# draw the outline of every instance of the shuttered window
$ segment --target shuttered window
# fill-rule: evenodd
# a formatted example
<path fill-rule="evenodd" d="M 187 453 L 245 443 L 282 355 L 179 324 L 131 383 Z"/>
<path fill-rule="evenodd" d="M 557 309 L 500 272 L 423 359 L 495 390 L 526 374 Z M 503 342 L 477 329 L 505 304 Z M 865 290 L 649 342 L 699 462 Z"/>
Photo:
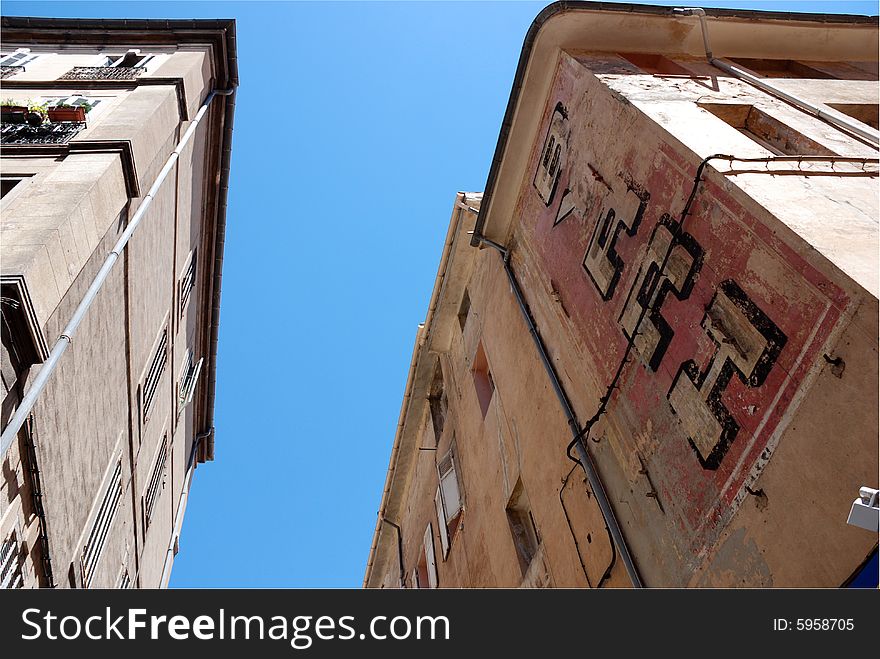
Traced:
<path fill-rule="evenodd" d="M 0 65 L 5 66 L 22 66 L 36 59 L 39 55 L 35 54 L 31 54 L 30 49 L 26 48 L 22 48 L 10 53 L 0 55 Z"/>
<path fill-rule="evenodd" d="M 437 588 L 438 584 L 438 579 L 434 548 L 432 528 L 430 522 L 426 529 L 424 540 L 424 571 L 426 578 L 428 588 Z"/>
<path fill-rule="evenodd" d="M 194 250 L 179 285 L 179 315 L 183 316 L 195 284 L 197 268 L 197 252 Z"/>
<path fill-rule="evenodd" d="M 163 439 L 153 468 L 148 486 L 144 496 L 144 525 L 145 531 L 149 524 L 155 505 L 164 486 L 165 470 L 168 448 L 166 435 Z"/>
<path fill-rule="evenodd" d="M 20 557 L 20 550 L 18 541 L 14 531 L 3 543 L 0 549 L 0 588 L 5 589 L 15 589 L 23 587 L 23 582 Z"/>
<path fill-rule="evenodd" d="M 194 354 L 192 350 L 187 350 L 178 388 L 178 413 L 187 405 L 192 401 L 194 393 L 203 363 L 203 359 L 200 359 L 196 362 L 194 358 Z"/>
<path fill-rule="evenodd" d="M 142 399 L 143 421 L 146 422 L 149 417 L 149 413 L 155 398 L 160 380 L 167 363 L 168 332 L 166 327 L 162 332 L 160 339 L 152 358 L 144 382 L 142 390 Z"/>
<path fill-rule="evenodd" d="M 118 460 L 102 500 L 82 553 L 81 566 L 83 586 L 88 588 L 94 575 L 115 517 L 118 510 L 122 495 L 122 462 Z"/>

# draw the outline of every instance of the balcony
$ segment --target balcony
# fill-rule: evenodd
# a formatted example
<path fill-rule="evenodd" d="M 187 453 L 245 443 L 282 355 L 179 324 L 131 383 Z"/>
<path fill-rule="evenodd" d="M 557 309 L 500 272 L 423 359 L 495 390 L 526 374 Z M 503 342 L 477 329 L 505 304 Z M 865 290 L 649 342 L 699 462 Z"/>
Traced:
<path fill-rule="evenodd" d="M 100 80 L 133 80 L 139 77 L 143 73 L 144 69 L 140 67 L 108 66 L 101 66 L 97 67 L 75 67 L 57 79 L 62 80 L 87 81 Z"/>
<path fill-rule="evenodd" d="M 24 124 L 3 123 L 0 127 L 0 144 L 9 145 L 65 144 L 87 126 L 85 121 L 66 121 L 62 122 L 46 122 L 36 127 Z"/>
<path fill-rule="evenodd" d="M 18 74 L 25 70 L 23 66 L 0 66 L 0 79 L 6 79 Z"/>

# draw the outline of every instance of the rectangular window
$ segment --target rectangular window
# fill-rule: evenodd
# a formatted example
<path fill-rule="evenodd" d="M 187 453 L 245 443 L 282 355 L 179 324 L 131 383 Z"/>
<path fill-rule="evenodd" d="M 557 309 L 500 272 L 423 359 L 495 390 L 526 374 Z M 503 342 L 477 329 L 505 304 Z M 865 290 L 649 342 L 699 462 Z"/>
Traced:
<path fill-rule="evenodd" d="M 168 357 L 168 331 L 166 327 L 163 330 L 155 350 L 142 386 L 142 416 L 144 424 L 148 421 L 150 411 L 155 400 L 160 380 L 166 366 Z"/>
<path fill-rule="evenodd" d="M 150 54 L 142 55 L 138 49 L 132 49 L 125 53 L 107 54 L 102 55 L 99 61 L 101 66 L 110 67 L 143 68 L 154 56 Z"/>
<path fill-rule="evenodd" d="M 188 349 L 185 357 L 180 379 L 178 386 L 178 413 L 192 401 L 204 359 L 194 360 L 194 352 Z"/>
<path fill-rule="evenodd" d="M 17 195 L 21 189 L 17 187 L 27 179 L 31 178 L 31 175 L 3 175 L 0 179 L 0 199 L 4 199 L 15 190 L 15 195 Z"/>
<path fill-rule="evenodd" d="M 729 58 L 733 63 L 746 68 L 762 77 L 771 78 L 829 79 L 836 77 L 795 60 L 779 59 L 735 58 Z"/>
<path fill-rule="evenodd" d="M 438 465 L 438 472 L 439 484 L 436 492 L 435 499 L 443 559 L 445 560 L 458 527 L 462 512 L 461 489 L 454 454 L 454 449 L 451 448 Z"/>
<path fill-rule="evenodd" d="M 118 459 L 97 513 L 96 518 L 88 535 L 81 557 L 81 570 L 83 586 L 88 588 L 94 575 L 122 497 L 122 461 Z"/>
<path fill-rule="evenodd" d="M 486 416 L 492 398 L 495 390 L 494 381 L 491 374 L 487 358 L 481 341 L 478 346 L 473 365 L 473 374 L 476 391 L 480 406 L 483 418 Z"/>
<path fill-rule="evenodd" d="M 131 588 L 131 579 L 127 568 L 123 568 L 123 569 L 117 582 L 116 589 L 127 589 Z"/>
<path fill-rule="evenodd" d="M 415 584 L 417 588 L 437 588 L 438 584 L 438 578 L 434 550 L 432 525 L 429 523 L 426 529 L 423 541 L 423 550 L 421 554 L 418 566 L 415 572 Z"/>
<path fill-rule="evenodd" d="M 444 387 L 442 368 L 438 357 L 435 361 L 434 373 L 428 397 L 429 407 L 434 436 L 434 447 L 439 443 L 444 429 L 447 410 L 447 400 Z"/>
<path fill-rule="evenodd" d="M 533 558 L 537 553 L 540 542 L 540 538 L 522 482 L 519 478 L 510 497 L 506 510 L 509 524 L 514 544 L 523 576 L 525 575 Z"/>
<path fill-rule="evenodd" d="M 860 104 L 838 103 L 829 103 L 828 106 L 840 112 L 877 130 L 878 128 L 878 116 L 880 108 L 877 104 Z"/>
<path fill-rule="evenodd" d="M 21 48 L 11 52 L 0 54 L 0 65 L 5 66 L 23 66 L 35 60 L 40 55 L 31 53 L 29 48 Z"/>
<path fill-rule="evenodd" d="M 23 577 L 21 568 L 20 549 L 18 541 L 15 532 L 12 532 L 10 536 L 5 540 L 0 548 L 0 588 L 5 589 L 15 589 L 23 587 Z"/>
<path fill-rule="evenodd" d="M 196 274 L 197 270 L 197 253 L 194 249 L 179 284 L 179 314 L 181 318 L 184 314 L 192 291 L 195 285 Z"/>
<path fill-rule="evenodd" d="M 460 327 L 463 333 L 469 316 L 471 304 L 468 291 L 469 290 L 465 289 L 460 305 L 460 307 L 457 315 Z"/>
<path fill-rule="evenodd" d="M 625 59 L 638 68 L 647 73 L 658 75 L 687 76 L 691 77 L 695 75 L 692 71 L 672 60 L 664 56 L 657 54 L 633 53 L 618 53 L 619 56 Z"/>
<path fill-rule="evenodd" d="M 146 533 L 157 501 L 165 485 L 165 466 L 168 452 L 167 435 L 164 435 L 163 439 L 153 467 L 147 489 L 144 495 L 143 502 L 144 532 Z"/>
<path fill-rule="evenodd" d="M 703 108 L 766 149 L 777 155 L 833 156 L 837 154 L 752 105 L 699 103 L 699 107 Z"/>

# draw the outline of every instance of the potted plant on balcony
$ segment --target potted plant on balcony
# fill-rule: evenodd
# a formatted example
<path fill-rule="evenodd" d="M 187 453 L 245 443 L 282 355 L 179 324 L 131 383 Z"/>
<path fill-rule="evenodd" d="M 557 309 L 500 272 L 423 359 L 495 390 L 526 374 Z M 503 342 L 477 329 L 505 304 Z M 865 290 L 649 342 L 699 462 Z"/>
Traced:
<path fill-rule="evenodd" d="M 61 103 L 56 105 L 48 107 L 47 113 L 51 122 L 80 122 L 85 121 L 86 106 L 78 105 L 72 105 L 65 103 Z"/>
<path fill-rule="evenodd" d="M 28 101 L 27 113 L 25 116 L 26 122 L 33 127 L 39 127 L 45 121 L 47 113 L 47 103 L 39 103 Z"/>
<path fill-rule="evenodd" d="M 6 99 L 0 102 L 0 122 L 5 123 L 20 124 L 25 123 L 28 107 L 20 102 L 12 99 Z"/>

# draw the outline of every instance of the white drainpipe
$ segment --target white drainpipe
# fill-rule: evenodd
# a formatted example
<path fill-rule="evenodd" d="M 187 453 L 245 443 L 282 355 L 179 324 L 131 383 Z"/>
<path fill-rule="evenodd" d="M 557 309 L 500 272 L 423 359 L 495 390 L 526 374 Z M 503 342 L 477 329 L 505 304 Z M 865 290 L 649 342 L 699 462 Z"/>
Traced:
<path fill-rule="evenodd" d="M 705 11 L 700 8 L 675 8 L 674 12 L 683 16 L 697 16 L 700 22 L 706 57 L 710 64 L 794 106 L 843 130 L 854 134 L 868 141 L 875 146 L 880 145 L 880 133 L 863 124 L 833 115 L 822 109 L 818 106 L 791 94 L 768 82 L 730 64 L 715 58 L 710 47 L 708 29 Z"/>

